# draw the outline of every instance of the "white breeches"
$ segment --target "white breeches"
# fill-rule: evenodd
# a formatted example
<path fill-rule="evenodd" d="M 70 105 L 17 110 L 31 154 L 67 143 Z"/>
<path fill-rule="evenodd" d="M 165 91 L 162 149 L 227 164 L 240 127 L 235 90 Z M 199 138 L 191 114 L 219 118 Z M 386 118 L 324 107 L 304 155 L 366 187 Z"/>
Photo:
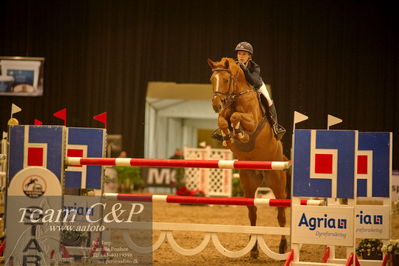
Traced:
<path fill-rule="evenodd" d="M 268 102 L 269 107 L 270 106 L 273 105 L 273 100 L 272 100 L 268 91 L 265 84 L 263 83 L 261 87 L 259 88 L 259 92 L 264 95 Z"/>

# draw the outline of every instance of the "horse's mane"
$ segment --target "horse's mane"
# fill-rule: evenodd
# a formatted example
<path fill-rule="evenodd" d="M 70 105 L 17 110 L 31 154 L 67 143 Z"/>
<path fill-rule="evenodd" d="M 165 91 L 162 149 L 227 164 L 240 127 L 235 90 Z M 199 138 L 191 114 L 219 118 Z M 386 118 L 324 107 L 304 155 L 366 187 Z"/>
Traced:
<path fill-rule="evenodd" d="M 219 62 L 214 62 L 216 63 L 215 65 L 216 67 L 225 68 L 229 69 L 232 73 L 236 73 L 241 69 L 236 63 L 235 59 L 227 57 L 223 57 Z"/>
<path fill-rule="evenodd" d="M 236 78 L 238 82 L 241 82 L 248 85 L 250 88 L 250 84 L 246 80 L 244 72 L 238 64 L 237 64 L 235 59 L 227 57 L 224 57 L 219 60 L 215 62 L 209 59 L 208 58 L 208 63 L 211 67 L 213 69 L 228 69 L 232 75 L 232 76 Z"/>

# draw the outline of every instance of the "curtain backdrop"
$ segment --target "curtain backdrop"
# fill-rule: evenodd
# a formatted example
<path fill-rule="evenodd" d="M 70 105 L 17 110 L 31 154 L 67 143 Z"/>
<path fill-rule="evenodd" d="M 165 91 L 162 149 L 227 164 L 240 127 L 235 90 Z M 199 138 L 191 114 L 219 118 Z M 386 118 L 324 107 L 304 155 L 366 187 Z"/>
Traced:
<path fill-rule="evenodd" d="M 211 73 L 206 61 L 208 57 L 215 60 L 225 56 L 234 57 L 234 47 L 240 41 L 250 41 L 254 47 L 254 60 L 260 65 L 263 79 L 272 85 L 273 96 L 276 103 L 280 122 L 287 128 L 287 134 L 284 138 L 286 153 L 290 152 L 293 111 L 297 110 L 309 116 L 310 120 L 299 125 L 298 128 L 326 128 L 327 113 L 344 119 L 343 123 L 334 127 L 338 129 L 357 129 L 361 131 L 394 131 L 395 150 L 394 165 L 398 169 L 399 113 L 398 23 L 391 1 L 320 0 L 208 1 L 188 1 L 166 0 L 142 1 L 123 0 L 37 1 L 22 1 L 2 0 L 0 4 L 0 56 L 37 56 L 46 58 L 45 65 L 44 93 L 43 97 L 0 97 L 1 129 L 5 130 L 12 102 L 23 108 L 23 112 L 15 115 L 21 124 L 32 124 L 35 118 L 47 124 L 62 124 L 51 114 L 65 107 L 69 108 L 67 126 L 80 126 L 101 127 L 100 123 L 93 120 L 92 116 L 107 111 L 109 134 L 123 134 L 124 148 L 131 157 L 143 157 L 144 137 L 144 111 L 147 81 L 169 81 L 189 83 L 207 83 Z"/>

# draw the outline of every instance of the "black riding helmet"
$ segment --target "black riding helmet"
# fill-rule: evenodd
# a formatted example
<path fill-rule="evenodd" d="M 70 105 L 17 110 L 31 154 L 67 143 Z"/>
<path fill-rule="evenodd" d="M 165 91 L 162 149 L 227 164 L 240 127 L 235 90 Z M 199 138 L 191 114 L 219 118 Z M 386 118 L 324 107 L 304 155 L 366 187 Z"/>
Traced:
<path fill-rule="evenodd" d="M 253 54 L 253 48 L 251 44 L 247 42 L 241 42 L 239 43 L 238 43 L 235 49 L 235 51 L 244 51 L 249 52 L 252 56 Z"/>

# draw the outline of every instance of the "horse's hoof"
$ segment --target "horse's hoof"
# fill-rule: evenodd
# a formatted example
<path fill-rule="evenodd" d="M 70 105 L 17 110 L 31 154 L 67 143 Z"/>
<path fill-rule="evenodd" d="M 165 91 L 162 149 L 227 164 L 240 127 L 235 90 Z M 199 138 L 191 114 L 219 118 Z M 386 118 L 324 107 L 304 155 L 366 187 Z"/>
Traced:
<path fill-rule="evenodd" d="M 225 141 L 223 141 L 222 144 L 224 147 L 227 147 L 227 142 Z"/>
<path fill-rule="evenodd" d="M 287 240 L 285 239 L 283 240 L 281 240 L 280 243 L 279 248 L 279 252 L 280 254 L 284 254 L 287 250 Z"/>
<path fill-rule="evenodd" d="M 257 250 L 251 250 L 250 254 L 251 258 L 256 259 L 257 259 L 259 255 L 259 251 Z"/>

